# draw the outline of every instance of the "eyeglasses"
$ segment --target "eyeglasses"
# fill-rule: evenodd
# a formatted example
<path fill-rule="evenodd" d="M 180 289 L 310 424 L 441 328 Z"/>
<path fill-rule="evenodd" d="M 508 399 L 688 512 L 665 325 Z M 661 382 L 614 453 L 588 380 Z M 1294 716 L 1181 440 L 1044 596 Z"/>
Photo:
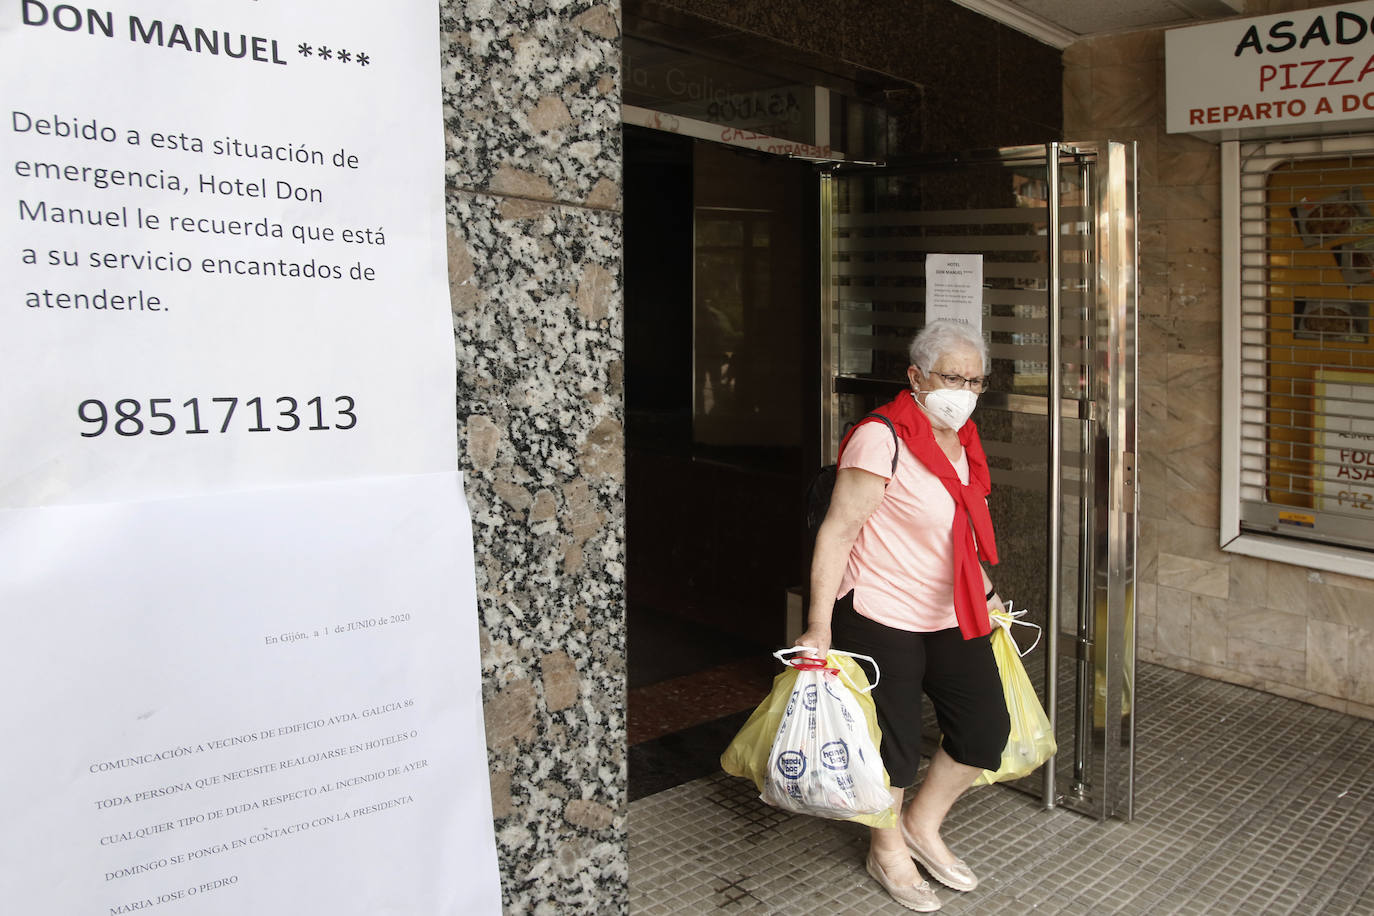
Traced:
<path fill-rule="evenodd" d="M 987 381 L 987 376 L 972 378 L 966 378 L 960 375 L 937 372 L 930 373 L 943 380 L 946 387 L 955 388 L 962 388 L 966 386 L 975 393 L 981 393 L 985 388 Z"/>

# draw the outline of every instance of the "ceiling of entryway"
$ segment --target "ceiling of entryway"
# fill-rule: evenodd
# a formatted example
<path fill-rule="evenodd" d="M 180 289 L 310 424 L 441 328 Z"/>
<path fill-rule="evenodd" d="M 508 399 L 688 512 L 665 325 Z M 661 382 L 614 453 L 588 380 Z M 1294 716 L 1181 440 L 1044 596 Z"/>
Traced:
<path fill-rule="evenodd" d="M 1140 29 L 1192 24 L 1239 15 L 1244 11 L 1245 0 L 954 0 L 960 4 L 1028 34 L 1047 44 L 1062 48 L 1081 38 L 1102 34 Z"/>

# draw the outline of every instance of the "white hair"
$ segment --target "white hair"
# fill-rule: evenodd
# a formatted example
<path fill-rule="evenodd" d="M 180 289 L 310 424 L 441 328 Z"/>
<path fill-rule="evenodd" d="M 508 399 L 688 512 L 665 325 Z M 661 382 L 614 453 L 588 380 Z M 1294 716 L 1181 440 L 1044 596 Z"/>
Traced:
<path fill-rule="evenodd" d="M 910 362 L 927 375 L 941 357 L 952 350 L 965 347 L 975 350 L 980 356 L 984 375 L 990 371 L 990 360 L 986 344 L 981 334 L 965 323 L 946 319 L 940 319 L 928 323 L 912 340 L 909 349 Z"/>

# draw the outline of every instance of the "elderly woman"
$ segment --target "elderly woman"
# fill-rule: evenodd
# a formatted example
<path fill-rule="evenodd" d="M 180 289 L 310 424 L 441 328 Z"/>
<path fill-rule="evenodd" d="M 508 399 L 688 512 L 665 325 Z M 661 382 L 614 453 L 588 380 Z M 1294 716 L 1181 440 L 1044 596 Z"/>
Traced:
<path fill-rule="evenodd" d="M 942 841 L 939 828 L 953 804 L 983 770 L 999 768 L 1010 724 L 990 640 L 989 610 L 1002 606 L 978 557 L 997 563 L 988 503 L 989 471 L 975 425 L 968 419 L 986 382 L 988 356 L 981 335 L 961 323 L 935 320 L 910 343 L 909 389 L 876 411 L 890 420 L 897 435 L 873 418 L 856 426 L 841 444 L 839 468 L 829 510 L 817 534 L 810 581 L 809 629 L 797 642 L 823 655 L 831 645 L 875 657 L 881 669 L 881 681 L 872 693 L 882 734 L 881 754 L 890 777 L 899 826 L 872 830 L 866 869 L 895 900 L 912 910 L 935 911 L 941 903 L 912 860 L 919 861 L 936 880 L 957 891 L 974 890 L 978 878 Z M 910 804 L 902 811 L 904 791 L 915 780 L 921 752 L 922 691 L 934 705 L 943 740 Z"/>

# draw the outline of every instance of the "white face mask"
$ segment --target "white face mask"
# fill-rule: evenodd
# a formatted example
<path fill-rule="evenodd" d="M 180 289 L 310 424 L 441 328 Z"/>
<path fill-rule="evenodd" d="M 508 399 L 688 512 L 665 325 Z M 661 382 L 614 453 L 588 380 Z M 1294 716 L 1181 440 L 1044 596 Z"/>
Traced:
<path fill-rule="evenodd" d="M 924 408 L 933 425 L 942 428 L 958 430 L 967 422 L 977 404 L 978 395 L 967 389 L 934 389 L 925 392 L 925 398 L 923 403 L 919 396 L 919 390 L 912 392 L 918 403 Z"/>

